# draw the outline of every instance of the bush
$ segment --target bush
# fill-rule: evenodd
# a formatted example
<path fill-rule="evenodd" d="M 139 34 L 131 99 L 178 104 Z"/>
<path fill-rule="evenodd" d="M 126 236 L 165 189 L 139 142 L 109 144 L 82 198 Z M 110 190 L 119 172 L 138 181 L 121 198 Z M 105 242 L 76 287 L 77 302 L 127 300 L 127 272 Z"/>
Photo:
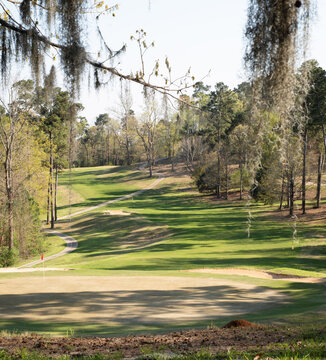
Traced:
<path fill-rule="evenodd" d="M 18 254 L 16 250 L 15 249 L 9 250 L 9 248 L 4 246 L 0 247 L 0 267 L 8 267 L 14 265 L 18 257 Z"/>
<path fill-rule="evenodd" d="M 197 167 L 194 171 L 192 175 L 194 182 L 198 189 L 200 193 L 207 192 L 215 192 L 217 187 L 217 173 L 216 166 L 213 165 L 204 167 Z"/>

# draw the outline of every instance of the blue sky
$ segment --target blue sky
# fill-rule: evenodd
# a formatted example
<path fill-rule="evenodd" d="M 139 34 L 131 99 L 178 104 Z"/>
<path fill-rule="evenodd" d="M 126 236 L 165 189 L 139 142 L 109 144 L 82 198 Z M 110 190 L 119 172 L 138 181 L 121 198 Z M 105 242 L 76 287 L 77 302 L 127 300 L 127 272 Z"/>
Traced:
<path fill-rule="evenodd" d="M 101 26 L 104 35 L 112 48 L 118 48 L 125 42 L 127 46 L 127 53 L 121 57 L 118 68 L 125 73 L 139 69 L 139 58 L 135 42 L 129 40 L 136 30 L 143 29 L 147 32 L 148 42 L 155 41 L 155 47 L 146 53 L 146 66 L 150 70 L 156 59 L 160 59 L 163 66 L 165 56 L 168 56 L 175 77 L 182 76 L 191 66 L 191 73 L 199 80 L 210 72 L 210 76 L 203 81 L 210 84 L 222 81 L 232 88 L 246 79 L 244 73 L 242 60 L 245 44 L 243 33 L 246 22 L 248 0 L 179 0 L 119 0 L 119 9 L 114 17 L 110 16 L 102 17 Z M 120 82 L 116 80 L 111 82 L 107 88 L 99 92 L 84 90 L 80 100 L 86 108 L 83 114 L 92 124 L 98 114 L 104 112 L 110 112 L 117 107 Z M 318 16 L 313 27 L 311 46 L 309 58 L 315 58 L 323 68 L 326 68 L 326 51 L 324 46 L 326 31 L 326 0 L 318 0 Z M 132 86 L 135 112 L 141 111 L 142 99 L 140 93 L 141 87 Z"/>

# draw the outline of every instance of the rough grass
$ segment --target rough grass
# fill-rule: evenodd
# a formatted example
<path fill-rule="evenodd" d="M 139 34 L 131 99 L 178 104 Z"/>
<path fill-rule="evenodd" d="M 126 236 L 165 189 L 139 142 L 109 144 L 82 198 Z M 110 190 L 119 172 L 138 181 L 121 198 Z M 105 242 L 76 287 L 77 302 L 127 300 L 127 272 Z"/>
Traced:
<path fill-rule="evenodd" d="M 0 360 L 25 359 L 33 360 L 64 359 L 91 359 L 95 360 L 132 358 L 141 360 L 156 359 L 203 360 L 216 360 L 221 359 L 234 360 L 238 359 L 255 360 L 263 359 L 270 360 L 282 360 L 325 359 L 326 353 L 325 333 L 322 327 L 285 328 L 241 329 L 236 329 L 226 332 L 215 327 L 211 327 L 206 330 L 174 333 L 161 336 L 116 338 L 117 339 L 82 339 L 75 337 L 72 331 L 67 331 L 67 337 L 55 339 L 50 337 L 40 337 L 34 334 L 24 334 L 23 338 L 15 334 L 5 333 L 1 343 L 6 346 L 0 353 Z M 25 343 L 25 348 L 20 345 Z"/>

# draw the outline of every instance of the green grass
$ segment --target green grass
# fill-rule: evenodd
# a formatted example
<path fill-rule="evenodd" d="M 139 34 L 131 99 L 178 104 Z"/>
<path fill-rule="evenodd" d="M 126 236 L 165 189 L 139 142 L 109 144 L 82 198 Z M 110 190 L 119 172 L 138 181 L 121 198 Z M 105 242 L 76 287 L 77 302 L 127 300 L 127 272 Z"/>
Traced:
<path fill-rule="evenodd" d="M 63 193 L 58 193 L 58 217 L 79 211 L 91 206 L 126 195 L 138 190 L 151 182 L 146 172 L 136 170 L 130 167 L 102 166 L 103 167 L 81 168 L 75 168 L 70 171 L 66 170 L 60 174 L 59 183 L 64 189 Z"/>
<path fill-rule="evenodd" d="M 76 269 L 75 274 L 100 275 L 127 275 L 143 274 L 150 275 L 195 276 L 223 277 L 216 275 L 180 273 L 180 270 L 207 268 L 239 267 L 249 269 L 259 269 L 298 275 L 326 277 L 326 243 L 310 247 L 316 240 L 315 236 L 326 235 L 326 228 L 324 224 L 312 225 L 298 222 L 297 229 L 298 233 L 294 251 L 291 249 L 293 228 L 289 221 L 279 222 L 263 215 L 270 208 L 257 204 L 251 204 L 250 208 L 254 218 L 251 230 L 251 238 L 247 236 L 247 219 L 248 213 L 244 203 L 238 202 L 233 203 L 204 201 L 201 196 L 193 192 L 181 190 L 189 187 L 189 180 L 182 178 L 165 178 L 157 188 L 146 192 L 132 199 L 126 200 L 72 219 L 70 230 L 65 223 L 58 224 L 58 228 L 76 238 L 80 247 L 74 252 L 53 262 L 53 266 L 71 267 Z M 308 321 L 309 317 L 324 318 L 326 311 L 324 304 L 326 293 L 323 285 L 297 283 L 281 281 L 273 281 L 235 276 L 222 276 L 230 279 L 243 281 L 280 290 L 291 296 L 292 302 L 248 317 L 254 321 L 282 319 L 286 318 L 290 321 L 296 322 L 296 315 L 300 314 L 300 321 Z M 138 246 L 136 241 L 129 248 L 126 239 L 132 231 L 144 232 L 147 224 L 155 224 L 170 230 L 166 240 L 156 245 L 133 251 L 133 246 Z M 102 215 L 106 209 L 119 209 L 132 213 L 130 217 Z M 91 189 L 94 198 L 100 198 L 103 189 L 92 184 Z M 114 168 L 114 178 L 123 179 L 126 169 L 122 169 L 122 178 L 118 169 Z M 128 251 L 119 254 L 113 252 L 124 249 Z M 84 196 L 88 185 L 83 184 Z M 79 176 L 83 177 L 83 171 L 79 169 Z M 133 177 L 128 170 L 127 177 Z M 93 169 L 88 169 L 86 173 L 91 173 Z"/>
<path fill-rule="evenodd" d="M 63 250 L 66 246 L 66 244 L 64 240 L 59 237 L 49 234 L 45 234 L 45 242 L 43 246 L 44 246 L 44 257 L 50 256 L 54 254 L 58 253 Z M 14 265 L 16 266 L 20 266 L 27 263 L 40 259 L 40 255 L 37 255 L 27 260 L 23 260 L 16 264 Z M 44 266 L 47 266 L 47 262 L 46 265 Z"/>
<path fill-rule="evenodd" d="M 79 243 L 78 249 L 70 254 L 49 262 L 47 266 L 75 268 L 73 275 L 131 275 L 141 275 L 224 278 L 276 289 L 289 295 L 289 302 L 266 310 L 247 315 L 246 319 L 259 322 L 288 321 L 297 324 L 303 322 L 324 321 L 326 312 L 325 300 L 326 296 L 326 287 L 322 284 L 305 284 L 286 281 L 273 281 L 242 276 L 227 276 L 182 272 L 189 269 L 236 267 L 250 269 L 259 269 L 298 275 L 326 277 L 326 245 L 322 237 L 326 236 L 326 224 L 298 223 L 298 232 L 294 250 L 291 250 L 293 228 L 289 221 L 277 221 L 265 216 L 265 212 L 271 209 L 260 204 L 251 204 L 250 208 L 254 218 L 251 230 L 251 238 L 247 236 L 247 219 L 248 213 L 244 202 L 214 202 L 203 200 L 201 196 L 189 190 L 190 181 L 183 177 L 171 177 L 163 180 L 156 188 L 135 197 L 73 218 L 69 221 L 61 221 L 56 225 L 57 229 L 74 237 Z M 131 168 L 107 167 L 77 169 L 61 174 L 60 181 L 61 186 L 72 186 L 74 197 L 73 205 L 67 203 L 67 197 L 59 198 L 59 216 L 65 215 L 132 192 L 144 187 L 154 181 L 143 172 L 135 171 Z M 131 328 L 127 325 L 121 328 L 109 327 L 109 332 L 121 334 L 128 332 L 170 330 L 176 327 L 206 326 L 205 321 L 196 323 L 157 325 Z M 77 333 L 99 334 L 108 332 L 108 326 L 85 324 L 51 324 L 50 332 L 61 334 L 68 328 L 75 328 Z M 48 328 L 48 324 L 29 324 L 13 321 L 8 323 L 1 322 L 0 327 L 11 329 L 30 329 L 43 332 Z M 107 216 L 102 213 L 109 209 L 117 209 L 131 212 L 131 216 Z M 155 245 L 145 239 L 151 238 L 153 232 L 160 231 L 162 236 L 154 240 L 160 242 Z M 2 273 L 1 277 L 14 277 L 18 275 Z M 49 278 L 59 273 L 48 273 Z M 61 276 L 72 275 L 62 271 Z M 221 317 L 219 321 L 223 322 L 228 319 Z M 41 276 L 34 273 L 27 276 Z M 158 227 L 155 231 L 150 228 L 154 226 Z"/>
<path fill-rule="evenodd" d="M 201 268 L 212 268 L 235 267 L 261 269 L 299 275 L 326 276 L 326 245 L 321 244 L 312 250 L 320 256 L 301 256 L 314 240 L 313 234 L 326 234 L 325 225 L 316 225 L 298 224 L 298 239 L 295 243 L 295 249 L 291 251 L 293 227 L 287 221 L 280 223 L 263 216 L 264 207 L 254 204 L 250 205 L 254 217 L 250 239 L 247 235 L 247 211 L 243 203 L 209 203 L 201 200 L 199 196 L 192 193 L 180 192 L 179 188 L 184 186 L 184 179 L 179 179 L 179 183 L 172 182 L 171 179 L 165 179 L 158 188 L 144 193 L 131 200 L 126 200 L 72 219 L 71 229 L 66 228 L 65 224 L 58 224 L 58 228 L 76 238 L 80 244 L 78 250 L 71 254 L 54 262 L 57 266 L 67 264 L 77 269 L 133 271 L 174 271 Z M 135 252 L 118 255 L 111 253 L 125 245 L 127 236 L 133 230 L 139 233 L 147 227 L 144 219 L 153 224 L 169 229 L 170 235 L 165 242 Z M 120 209 L 133 213 L 131 217 L 117 216 L 106 216 L 102 213 L 107 209 Z M 91 189 L 95 195 L 96 186 Z M 309 238 L 305 236 L 309 233 Z"/>

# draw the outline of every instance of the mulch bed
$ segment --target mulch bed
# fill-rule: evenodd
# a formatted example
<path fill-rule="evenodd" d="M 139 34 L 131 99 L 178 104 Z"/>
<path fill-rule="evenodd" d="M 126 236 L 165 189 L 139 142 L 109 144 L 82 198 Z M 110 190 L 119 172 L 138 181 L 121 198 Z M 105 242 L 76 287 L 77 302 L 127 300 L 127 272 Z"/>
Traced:
<path fill-rule="evenodd" d="M 213 353 L 230 349 L 239 350 L 254 350 L 273 343 L 281 343 L 295 338 L 295 331 L 285 328 L 259 326 L 248 322 L 244 320 L 235 320 L 227 324 L 224 328 L 212 327 L 201 330 L 197 330 L 174 332 L 162 335 L 142 335 L 122 337 L 103 337 L 65 338 L 43 337 L 36 334 L 25 336 L 9 336 L 0 338 L 0 350 L 3 349 L 10 355 L 14 355 L 23 349 L 40 354 L 52 357 L 56 357 L 60 355 L 69 355 L 72 357 L 78 357 L 99 354 L 112 356 L 118 354 L 124 358 L 133 358 L 142 355 L 145 351 L 153 353 L 182 354 L 199 352 L 205 349 Z"/>

